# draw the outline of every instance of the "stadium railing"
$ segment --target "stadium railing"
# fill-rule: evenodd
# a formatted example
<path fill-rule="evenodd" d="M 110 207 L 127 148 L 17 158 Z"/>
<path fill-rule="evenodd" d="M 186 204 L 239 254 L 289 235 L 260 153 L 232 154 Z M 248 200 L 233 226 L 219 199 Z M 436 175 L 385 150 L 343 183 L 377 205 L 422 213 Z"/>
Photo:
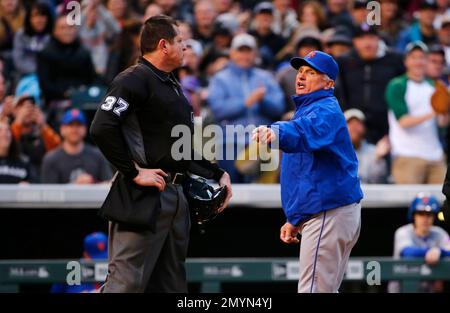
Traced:
<path fill-rule="evenodd" d="M 99 208 L 106 196 L 110 186 L 106 184 L 96 185 L 37 185 L 0 185 L 0 208 L 53 208 L 57 209 L 74 208 L 86 209 Z M 409 206 L 413 198 L 420 192 L 429 192 L 437 197 L 441 201 L 445 200 L 442 191 L 442 185 L 363 185 L 364 198 L 362 202 L 362 208 L 381 208 L 385 207 L 389 208 L 398 207 L 404 208 Z M 235 206 L 265 208 L 281 208 L 280 187 L 278 184 L 233 184 L 233 197 L 229 206 Z"/>

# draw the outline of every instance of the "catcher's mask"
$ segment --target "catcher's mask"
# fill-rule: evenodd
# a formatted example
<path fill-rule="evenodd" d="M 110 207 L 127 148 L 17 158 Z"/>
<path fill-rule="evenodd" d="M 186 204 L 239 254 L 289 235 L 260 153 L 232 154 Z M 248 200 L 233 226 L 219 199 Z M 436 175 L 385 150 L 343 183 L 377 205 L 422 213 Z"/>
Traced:
<path fill-rule="evenodd" d="M 187 175 L 187 179 L 183 183 L 183 189 L 189 204 L 190 209 L 198 225 L 201 225 L 217 216 L 218 212 L 226 197 L 227 191 L 226 186 L 222 186 L 216 189 L 207 183 L 204 178 L 194 178 Z"/>

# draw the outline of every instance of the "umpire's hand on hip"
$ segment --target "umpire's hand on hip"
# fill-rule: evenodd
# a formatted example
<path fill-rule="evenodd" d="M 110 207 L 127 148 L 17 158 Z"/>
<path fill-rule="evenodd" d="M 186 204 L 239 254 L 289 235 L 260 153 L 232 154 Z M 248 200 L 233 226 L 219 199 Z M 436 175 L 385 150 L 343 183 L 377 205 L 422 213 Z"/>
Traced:
<path fill-rule="evenodd" d="M 231 182 L 229 174 L 226 172 L 224 172 L 224 173 L 220 179 L 219 181 L 219 185 L 222 186 L 226 186 L 227 191 L 227 195 L 222 205 L 218 210 L 218 213 L 221 213 L 227 206 L 232 196 L 232 193 Z"/>
<path fill-rule="evenodd" d="M 297 234 L 298 234 L 300 230 L 300 226 L 295 226 L 287 222 L 281 227 L 280 232 L 280 238 L 284 243 L 291 244 L 295 244 L 299 243 L 299 239 L 297 238 Z"/>
<path fill-rule="evenodd" d="M 165 178 L 166 177 L 168 176 L 163 170 L 159 169 L 145 169 L 140 167 L 136 164 L 135 164 L 137 171 L 138 169 L 138 175 L 132 180 L 137 184 L 143 186 L 153 186 L 158 188 L 160 192 L 164 191 L 166 185 Z"/>

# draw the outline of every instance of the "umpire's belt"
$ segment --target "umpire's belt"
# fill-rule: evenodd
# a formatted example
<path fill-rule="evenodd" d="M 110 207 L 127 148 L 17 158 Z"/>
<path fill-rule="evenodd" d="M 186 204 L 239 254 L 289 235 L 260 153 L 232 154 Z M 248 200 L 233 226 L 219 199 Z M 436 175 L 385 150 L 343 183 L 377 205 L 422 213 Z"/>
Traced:
<path fill-rule="evenodd" d="M 182 184 L 186 178 L 186 174 L 177 172 L 167 172 L 168 176 L 165 179 L 166 183 L 169 183 L 177 185 Z"/>

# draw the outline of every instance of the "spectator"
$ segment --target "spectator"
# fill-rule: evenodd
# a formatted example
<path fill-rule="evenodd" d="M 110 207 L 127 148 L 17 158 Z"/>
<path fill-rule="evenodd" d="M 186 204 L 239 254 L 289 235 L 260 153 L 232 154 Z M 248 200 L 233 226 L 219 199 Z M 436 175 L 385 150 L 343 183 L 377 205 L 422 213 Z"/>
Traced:
<path fill-rule="evenodd" d="M 450 239 L 448 234 L 445 230 L 438 226 L 433 225 L 440 208 L 438 200 L 432 195 L 425 193 L 419 193 L 410 205 L 408 212 L 408 220 L 410 223 L 401 227 L 396 230 L 394 238 L 394 259 L 423 259 L 425 263 L 432 266 L 437 264 L 442 257 L 450 256 Z M 443 292 L 443 281 L 421 281 L 419 292 Z M 399 282 L 389 282 L 388 289 L 389 292 L 400 292 L 399 286 Z"/>
<path fill-rule="evenodd" d="M 285 100 L 285 112 L 291 111 L 295 109 L 295 105 L 291 97 L 296 94 L 296 88 L 294 83 L 297 75 L 297 71 L 291 66 L 282 67 L 276 75 L 276 78 L 280 86 L 283 91 Z M 304 37 L 300 38 L 296 46 L 296 51 L 295 56 L 304 57 L 312 51 L 318 50 L 321 51 L 322 47 L 320 39 L 319 34 L 314 32 L 304 33 Z"/>
<path fill-rule="evenodd" d="M 146 8 L 154 1 L 151 0 L 131 0 L 130 3 L 130 5 L 133 11 L 137 13 L 138 15 L 143 16 L 145 13 Z"/>
<path fill-rule="evenodd" d="M 14 66 L 20 77 L 29 74 L 34 74 L 37 70 L 37 53 L 43 49 L 49 40 L 50 38 L 53 26 L 53 17 L 48 4 L 37 2 L 30 6 L 26 13 L 25 18 L 24 27 L 17 32 L 14 38 L 13 55 Z"/>
<path fill-rule="evenodd" d="M 432 45 L 429 50 L 427 61 L 426 77 L 432 80 L 436 83 L 438 81 L 443 82 L 445 86 L 449 87 L 449 77 L 445 67 L 445 53 L 443 49 L 440 45 Z M 443 147 L 445 153 L 449 148 L 450 135 L 447 128 L 440 128 L 438 134 Z"/>
<path fill-rule="evenodd" d="M 276 56 L 276 60 L 279 61 L 285 60 L 295 54 L 296 50 L 296 46 L 301 39 L 307 36 L 312 33 L 317 34 L 318 38 L 320 35 L 320 30 L 324 28 L 325 22 L 325 13 L 320 3 L 313 1 L 306 1 L 301 4 L 299 11 L 300 22 L 294 32 L 290 37 L 287 44 L 280 50 Z M 288 65 L 289 69 L 291 67 Z"/>
<path fill-rule="evenodd" d="M 109 84 L 116 75 L 135 63 L 140 55 L 140 49 L 139 51 L 140 44 L 139 40 L 140 36 L 140 32 L 142 25 L 141 20 L 134 20 L 124 26 L 120 35 L 118 39 L 111 49 L 110 53 L 110 57 L 108 61 L 107 71 L 105 75 L 105 79 Z"/>
<path fill-rule="evenodd" d="M 83 9 L 81 18 L 80 38 L 85 47 L 89 50 L 96 74 L 100 76 L 105 75 L 109 54 L 109 46 L 120 32 L 121 28 L 119 24 L 108 10 L 97 0 L 89 0 L 87 4 Z"/>
<path fill-rule="evenodd" d="M 442 146 L 439 139 L 436 121 L 440 122 L 442 126 L 447 126 L 443 123 L 448 124 L 448 115 L 436 119 L 436 115 L 431 106 L 431 97 L 434 91 L 433 82 L 425 78 L 427 63 L 427 56 L 428 50 L 425 44 L 421 42 L 414 42 L 407 45 L 405 60 L 406 74 L 395 78 L 390 81 L 386 90 L 386 99 L 389 106 L 389 136 L 392 147 L 393 162 L 392 167 L 392 174 L 395 184 L 443 184 L 446 168 Z"/>
<path fill-rule="evenodd" d="M 233 2 L 237 2 L 236 1 L 230 0 L 213 0 L 216 10 L 219 15 L 225 13 L 227 13 L 233 10 Z"/>
<path fill-rule="evenodd" d="M 381 0 L 381 23 L 377 27 L 381 37 L 389 47 L 394 47 L 397 42 L 399 34 L 405 29 L 406 23 L 401 19 L 399 15 L 399 11 L 398 0 Z"/>
<path fill-rule="evenodd" d="M 156 4 L 154 3 L 150 3 L 146 8 L 142 22 L 144 23 L 149 18 L 154 16 L 163 14 L 162 8 Z"/>
<path fill-rule="evenodd" d="M 252 11 L 237 11 L 235 12 L 230 12 L 222 14 L 217 16 L 215 23 L 220 23 L 224 27 L 228 28 L 233 35 L 241 33 L 246 33 L 250 28 L 250 22 L 252 15 Z"/>
<path fill-rule="evenodd" d="M 2 120 L 7 119 L 8 121 L 12 118 L 12 114 L 14 105 L 14 96 L 6 96 L 6 90 L 5 81 L 4 77 L 0 71 L 0 120 Z"/>
<path fill-rule="evenodd" d="M 185 63 L 181 69 L 180 69 L 178 74 L 183 91 L 186 97 L 189 101 L 193 108 L 194 116 L 200 116 L 201 110 L 201 100 L 200 96 L 201 90 L 201 85 L 199 69 L 200 60 L 202 55 L 202 49 L 201 45 L 198 41 L 191 39 L 185 41 L 186 49 L 184 52 L 184 61 Z"/>
<path fill-rule="evenodd" d="M 39 182 L 41 162 L 46 153 L 54 149 L 60 145 L 60 138 L 46 122 L 44 115 L 40 108 L 36 106 L 33 97 L 24 96 L 18 99 L 14 109 L 15 118 L 11 126 L 12 133 L 15 141 L 19 143 L 21 153 L 29 159 L 30 163 L 30 170 L 32 182 Z"/>
<path fill-rule="evenodd" d="M 434 23 L 434 25 L 435 29 L 439 29 L 441 26 L 442 20 L 448 16 L 450 16 L 450 2 L 447 0 L 436 0 L 437 8 L 438 6 L 436 17 Z"/>
<path fill-rule="evenodd" d="M 326 14 L 327 28 L 331 27 L 335 27 L 341 25 L 347 27 L 351 31 L 353 28 L 353 23 L 351 15 L 348 10 L 349 5 L 347 0 L 327 0 L 326 3 L 326 11 L 325 9 Z"/>
<path fill-rule="evenodd" d="M 201 0 L 196 2 L 194 8 L 194 15 L 195 21 L 193 29 L 193 38 L 197 40 L 205 47 L 212 42 L 212 36 L 214 28 L 214 21 L 217 16 L 217 13 L 214 6 L 210 1 L 205 0 Z"/>
<path fill-rule="evenodd" d="M 193 39 L 193 33 L 191 25 L 188 23 L 180 21 L 179 24 L 179 29 L 181 37 L 185 40 L 192 39 Z"/>
<path fill-rule="evenodd" d="M 352 7 L 351 14 L 354 26 L 357 27 L 364 23 L 367 23 L 367 18 L 368 12 L 367 5 L 369 1 L 367 0 L 355 0 Z"/>
<path fill-rule="evenodd" d="M 173 18 L 177 18 L 177 1 L 175 0 L 155 0 L 152 2 L 159 6 L 162 10 L 162 14 L 173 17 Z"/>
<path fill-rule="evenodd" d="M 49 109 L 49 123 L 55 127 L 57 127 L 60 116 L 65 109 L 70 105 L 70 101 L 68 101 L 75 90 L 82 86 L 92 84 L 96 76 L 89 51 L 83 46 L 78 38 L 78 31 L 76 25 L 69 25 L 66 21 L 66 16 L 62 15 L 56 18 L 55 24 L 52 37 L 42 51 L 38 53 L 37 72 L 40 86 Z"/>
<path fill-rule="evenodd" d="M 441 27 L 438 32 L 439 40 L 439 42 L 442 46 L 445 52 L 446 66 L 450 68 L 450 15 L 447 16 L 447 17 L 442 20 Z"/>
<path fill-rule="evenodd" d="M 212 34 L 213 38 L 213 43 L 207 47 L 205 55 L 212 54 L 217 54 L 228 53 L 233 37 L 232 31 L 221 23 L 216 23 Z"/>
<path fill-rule="evenodd" d="M 63 140 L 61 147 L 45 155 L 42 164 L 42 182 L 52 184 L 65 184 L 69 183 L 76 184 L 91 184 L 109 181 L 112 177 L 110 165 L 98 150 L 98 149 L 84 143 L 87 130 L 87 122 L 83 113 L 77 109 L 70 109 L 64 115 L 61 124 L 60 130 Z"/>
<path fill-rule="evenodd" d="M 449 86 L 449 77 L 444 72 L 446 63 L 445 60 L 445 52 L 443 48 L 439 45 L 434 45 L 430 47 L 428 55 L 426 75 L 429 78 L 433 80 L 440 80 L 447 86 Z"/>
<path fill-rule="evenodd" d="M 9 123 L 4 119 L 0 119 L 0 184 L 13 184 L 29 182 L 30 178 L 30 172 L 28 164 L 20 155 L 18 146 L 13 137 L 12 134 Z"/>
<path fill-rule="evenodd" d="M 399 1 L 399 5 L 402 9 L 404 11 L 403 14 L 403 18 L 408 21 L 410 21 L 414 20 L 417 16 L 417 12 L 420 8 L 421 3 L 425 0 L 397 0 Z"/>
<path fill-rule="evenodd" d="M 108 239 L 106 235 L 102 232 L 95 232 L 85 236 L 83 245 L 84 247 L 83 256 L 83 260 L 99 260 L 104 261 L 108 259 Z M 70 285 L 62 283 L 52 285 L 50 293 L 89 293 L 96 292 L 100 289 L 101 285 L 100 283 L 82 283 L 78 285 Z"/>
<path fill-rule="evenodd" d="M 336 59 L 345 55 L 350 52 L 353 45 L 351 35 L 348 30 L 344 27 L 337 27 L 329 37 L 325 41 L 325 52 L 331 55 Z"/>
<path fill-rule="evenodd" d="M 315 28 L 321 30 L 325 29 L 326 24 L 326 20 L 325 13 L 323 6 L 317 1 L 313 0 L 309 0 L 301 3 L 299 7 L 299 17 L 300 25 Z"/>
<path fill-rule="evenodd" d="M 380 140 L 376 146 L 367 142 L 365 139 L 366 128 L 364 123 L 365 119 L 364 113 L 357 109 L 351 109 L 344 112 L 350 137 L 358 159 L 358 175 L 362 183 L 371 184 L 381 184 L 386 183 L 388 175 L 388 170 L 387 163 L 385 158 L 388 153 L 390 148 L 389 144 L 389 140 L 387 136 Z"/>
<path fill-rule="evenodd" d="M 342 57 L 337 59 L 340 70 L 340 75 L 337 82 L 336 91 L 336 95 L 344 111 L 351 108 L 356 108 L 362 111 L 366 115 L 367 139 L 369 143 L 375 144 L 388 133 L 387 106 L 386 101 L 380 95 L 384 94 L 386 86 L 389 80 L 403 73 L 402 56 L 394 52 L 388 51 L 380 39 L 375 27 L 364 24 L 356 30 L 355 36 L 353 40 L 354 48 L 350 53 Z"/>
<path fill-rule="evenodd" d="M 436 16 L 438 7 L 435 0 L 423 0 L 419 7 L 418 21 L 400 33 L 398 41 L 396 46 L 399 51 L 403 52 L 408 44 L 408 43 L 416 41 L 421 41 L 428 45 L 438 43 L 438 38 L 433 24 Z"/>
<path fill-rule="evenodd" d="M 297 15 L 295 11 L 290 6 L 290 0 L 273 0 L 273 4 L 275 9 L 274 12 L 274 21 L 272 25 L 272 29 L 274 33 L 279 35 L 286 39 L 288 39 L 294 32 L 298 25 Z"/>
<path fill-rule="evenodd" d="M 214 51 L 216 52 L 206 54 L 202 61 L 200 64 L 200 71 L 203 73 L 204 79 L 208 83 L 212 77 L 226 67 L 229 62 L 229 53 L 225 51 Z"/>
<path fill-rule="evenodd" d="M 19 0 L 0 0 L 0 52 L 4 57 L 9 58 L 13 47 L 13 42 L 15 33 L 23 26 L 24 22 L 25 12 Z"/>
<path fill-rule="evenodd" d="M 254 67 L 257 45 L 254 37 L 248 34 L 241 34 L 234 37 L 231 45 L 230 62 L 225 69 L 216 74 L 212 79 L 209 88 L 208 102 L 217 122 L 224 128 L 228 124 L 243 126 L 269 124 L 283 113 L 283 94 L 277 83 L 270 73 Z M 223 155 L 219 155 L 219 166 L 229 173 L 233 182 L 238 183 L 244 182 L 246 178 L 242 177 L 236 170 L 234 166 L 234 159 L 244 148 L 249 138 L 239 137 L 236 142 L 234 136 L 227 136 L 225 140 L 219 137 L 219 145 L 223 144 Z M 235 152 L 232 157 L 226 152 L 227 148 Z"/>
<path fill-rule="evenodd" d="M 275 64 L 275 56 L 281 48 L 285 45 L 285 41 L 283 37 L 274 33 L 271 29 L 271 26 L 273 22 L 273 5 L 269 2 L 261 2 L 254 8 L 254 29 L 249 33 L 256 38 L 259 49 L 259 54 L 262 59 L 261 67 L 268 69 L 272 68 Z"/>
<path fill-rule="evenodd" d="M 129 23 L 130 21 L 138 18 L 138 16 L 134 13 L 129 5 L 128 0 L 107 0 L 106 3 L 106 7 L 107 9 L 112 15 L 118 24 L 122 27 L 123 27 Z"/>

